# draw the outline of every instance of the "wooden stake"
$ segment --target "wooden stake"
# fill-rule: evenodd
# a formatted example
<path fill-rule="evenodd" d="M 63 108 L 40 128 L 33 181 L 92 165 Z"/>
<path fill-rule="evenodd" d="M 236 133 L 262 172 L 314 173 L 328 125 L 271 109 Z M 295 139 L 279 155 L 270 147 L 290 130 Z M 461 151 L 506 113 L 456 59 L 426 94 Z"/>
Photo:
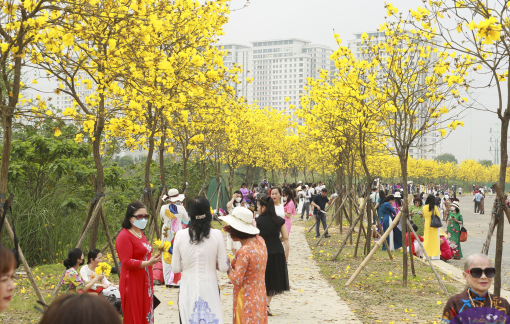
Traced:
<path fill-rule="evenodd" d="M 425 256 L 428 261 L 430 266 L 436 277 L 441 287 L 445 293 L 448 299 L 449 295 L 449 294 L 445 286 L 435 268 L 432 263 L 432 262 L 427 253 L 425 250 L 423 243 L 419 239 L 417 240 Z M 415 236 L 416 237 L 418 237 L 417 233 L 416 233 L 412 227 L 410 222 L 408 218 L 407 222 L 407 226 L 408 224 L 409 228 Z"/>
<path fill-rule="evenodd" d="M 364 213 L 360 212 L 357 218 L 352 224 L 343 242 L 340 247 L 335 254 L 332 259 L 332 260 L 336 260 L 341 252 L 345 246 L 349 237 L 351 237 L 355 226 L 358 222 L 363 216 L 363 214 Z M 367 196 L 365 199 L 364 197 L 363 205 L 361 209 L 362 210 L 364 209 L 366 204 L 369 199 Z M 352 238 L 351 238 L 351 242 L 352 242 Z"/>
<path fill-rule="evenodd" d="M 112 241 L 115 241 L 118 235 L 119 235 L 123 228 L 122 227 L 116 232 L 117 233 L 113 236 Z M 104 254 L 104 251 L 109 247 L 109 243 L 108 243 L 101 249 L 101 253 Z"/>
<path fill-rule="evenodd" d="M 46 303 L 42 294 L 38 287 L 32 272 L 25 258 L 20 245 L 18 243 L 18 250 L 19 258 L 21 259 L 23 266 L 27 273 L 27 275 L 36 294 L 38 298 L 42 303 L 46 304 Z M 7 230 L 12 241 L 14 242 L 14 233 L 6 216 L 5 221 L 5 223 L 4 223 Z"/>
<path fill-rule="evenodd" d="M 414 256 L 412 252 L 412 245 L 410 245 L 415 243 L 411 242 L 411 225 L 407 225 L 409 226 L 406 226 L 407 234 L 407 242 L 410 244 L 407 244 L 411 247 L 409 248 L 410 260 L 412 276 L 416 276 L 416 274 L 414 264 Z"/>
<path fill-rule="evenodd" d="M 115 249 L 112 241 L 107 223 L 103 211 L 102 207 L 100 211 L 101 218 L 104 228 L 112 254 L 112 256 L 117 271 L 117 275 L 118 275 L 120 279 L 120 268 L 118 263 Z"/>
<path fill-rule="evenodd" d="M 401 212 L 399 212 L 395 217 L 393 221 L 389 226 L 387 230 L 385 231 L 380 240 L 376 243 L 374 247 L 366 257 L 361 264 L 356 270 L 354 273 L 346 283 L 345 286 L 347 286 L 351 284 L 368 263 L 378 249 L 381 245 L 381 241 L 385 241 L 388 236 L 393 229 L 398 223 L 399 220 L 401 216 Z"/>

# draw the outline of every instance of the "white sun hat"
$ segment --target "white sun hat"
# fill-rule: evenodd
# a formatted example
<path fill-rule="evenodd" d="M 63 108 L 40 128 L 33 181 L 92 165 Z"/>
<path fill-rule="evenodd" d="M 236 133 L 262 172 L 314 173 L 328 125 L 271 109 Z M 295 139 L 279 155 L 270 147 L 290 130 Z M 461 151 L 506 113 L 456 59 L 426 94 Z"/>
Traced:
<path fill-rule="evenodd" d="M 401 198 L 401 195 L 399 191 L 396 191 L 394 195 L 395 198 Z"/>
<path fill-rule="evenodd" d="M 219 217 L 219 219 L 224 221 L 237 230 L 244 233 L 251 234 L 259 234 L 260 230 L 256 227 L 252 225 L 253 213 L 248 209 L 244 207 L 237 207 L 232 210 L 232 215 L 224 216 Z"/>
<path fill-rule="evenodd" d="M 179 201 L 181 202 L 183 201 L 185 197 L 183 194 L 179 194 L 179 192 L 177 189 L 173 188 L 168 191 L 168 194 L 163 196 L 162 200 L 165 201 L 169 200 L 171 202 L 175 202 Z"/>

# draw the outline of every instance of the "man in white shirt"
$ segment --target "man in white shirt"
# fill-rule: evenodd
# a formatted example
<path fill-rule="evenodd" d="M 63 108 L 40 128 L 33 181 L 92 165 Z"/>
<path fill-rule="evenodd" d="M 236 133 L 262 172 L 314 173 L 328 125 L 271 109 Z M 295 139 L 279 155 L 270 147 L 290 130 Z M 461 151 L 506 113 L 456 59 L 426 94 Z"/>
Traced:
<path fill-rule="evenodd" d="M 306 187 L 302 187 L 302 191 L 300 192 L 301 196 L 304 200 L 303 201 L 303 206 L 301 214 L 301 220 L 303 220 L 303 216 L 306 212 L 306 220 L 310 219 L 309 218 L 309 212 L 310 202 L 311 196 L 307 185 Z"/>
<path fill-rule="evenodd" d="M 370 197 L 371 202 L 374 207 L 375 207 L 376 204 L 379 197 L 378 193 L 376 188 L 372 188 L 371 191 L 372 191 Z"/>

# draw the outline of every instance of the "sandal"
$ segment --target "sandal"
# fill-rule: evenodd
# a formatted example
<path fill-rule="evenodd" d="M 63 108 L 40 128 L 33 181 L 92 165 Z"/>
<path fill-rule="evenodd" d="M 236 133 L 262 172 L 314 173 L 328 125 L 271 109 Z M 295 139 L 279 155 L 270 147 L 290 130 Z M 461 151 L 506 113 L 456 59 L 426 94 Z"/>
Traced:
<path fill-rule="evenodd" d="M 273 315 L 270 310 L 270 306 L 268 304 L 267 306 L 267 315 L 269 316 L 273 316 Z"/>

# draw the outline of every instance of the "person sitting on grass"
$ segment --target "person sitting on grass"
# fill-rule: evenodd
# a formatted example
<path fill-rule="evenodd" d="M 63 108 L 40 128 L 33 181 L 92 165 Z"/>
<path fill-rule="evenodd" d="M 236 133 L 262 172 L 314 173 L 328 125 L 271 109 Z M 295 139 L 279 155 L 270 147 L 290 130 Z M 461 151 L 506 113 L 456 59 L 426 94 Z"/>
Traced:
<path fill-rule="evenodd" d="M 102 261 L 102 255 L 101 251 L 97 249 L 94 249 L 88 252 L 88 263 L 81 268 L 80 273 L 81 277 L 86 283 L 95 278 L 96 274 L 95 270 Z M 91 293 L 95 293 L 99 294 L 106 288 L 113 285 L 108 281 L 106 277 L 104 277 L 101 282 L 101 284 L 95 283 L 87 292 Z"/>
<path fill-rule="evenodd" d="M 86 292 L 94 286 L 99 281 L 103 279 L 104 275 L 102 274 L 95 277 L 86 283 L 78 272 L 79 267 L 84 264 L 84 257 L 83 253 L 81 249 L 76 248 L 69 251 L 67 260 L 66 258 L 63 263 L 67 270 L 66 271 L 62 283 L 63 287 L 62 288 L 63 292 L 67 292 L 70 291 L 80 293 Z"/>

